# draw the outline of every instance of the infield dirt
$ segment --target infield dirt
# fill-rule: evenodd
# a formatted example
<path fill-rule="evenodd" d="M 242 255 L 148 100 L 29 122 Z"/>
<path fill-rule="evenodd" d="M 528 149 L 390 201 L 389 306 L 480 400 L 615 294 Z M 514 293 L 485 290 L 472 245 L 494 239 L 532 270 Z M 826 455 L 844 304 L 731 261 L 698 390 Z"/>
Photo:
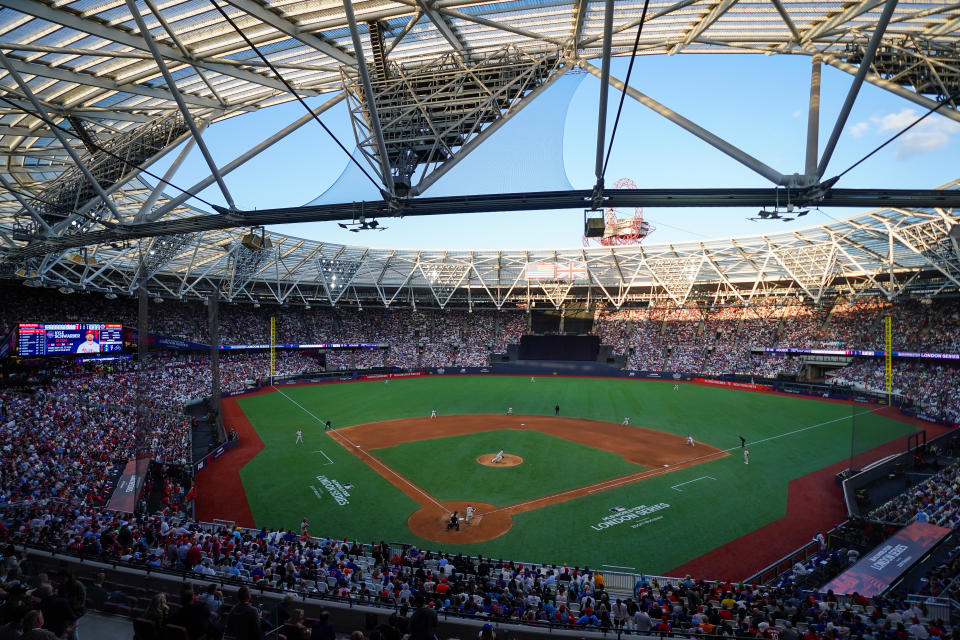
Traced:
<path fill-rule="evenodd" d="M 724 451 L 698 442 L 691 448 L 685 437 L 635 426 L 624 426 L 609 422 L 571 418 L 524 415 L 461 415 L 432 418 L 397 419 L 348 427 L 330 433 L 331 437 L 421 506 L 408 520 L 408 527 L 418 536 L 438 542 L 472 543 L 490 540 L 506 533 L 512 525 L 512 515 L 615 488 L 729 455 Z M 441 502 L 368 452 L 373 450 L 426 439 L 455 436 L 501 429 L 527 430 L 536 431 L 620 455 L 627 461 L 648 468 L 642 471 L 510 505 L 473 504 L 478 516 L 475 523 L 448 532 L 446 525 L 453 510 L 464 512 L 467 502 Z"/>

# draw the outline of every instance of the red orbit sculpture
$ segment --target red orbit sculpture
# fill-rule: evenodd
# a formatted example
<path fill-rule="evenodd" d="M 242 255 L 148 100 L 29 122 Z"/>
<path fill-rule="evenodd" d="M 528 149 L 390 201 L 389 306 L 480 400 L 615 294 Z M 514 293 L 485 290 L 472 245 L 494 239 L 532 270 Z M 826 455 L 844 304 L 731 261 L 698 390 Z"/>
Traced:
<path fill-rule="evenodd" d="M 608 208 L 604 211 L 605 231 L 602 237 L 589 238 L 583 237 L 583 246 L 596 245 L 607 246 L 638 245 L 646 237 L 656 229 L 651 224 L 643 219 L 643 209 L 638 207 L 633 210 L 633 216 L 623 217 L 618 217 L 616 209 Z M 637 189 L 637 185 L 629 178 L 620 178 L 614 184 L 614 189 Z"/>

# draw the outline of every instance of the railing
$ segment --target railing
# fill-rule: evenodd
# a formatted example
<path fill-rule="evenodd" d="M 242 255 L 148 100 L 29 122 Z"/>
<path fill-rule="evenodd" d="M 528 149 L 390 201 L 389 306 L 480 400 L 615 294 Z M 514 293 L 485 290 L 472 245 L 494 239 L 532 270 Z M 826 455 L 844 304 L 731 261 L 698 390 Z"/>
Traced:
<path fill-rule="evenodd" d="M 17 544 L 39 564 L 48 561 L 61 567 L 65 564 L 81 565 L 92 570 L 114 570 L 111 581 L 122 576 L 132 579 L 139 577 L 143 586 L 157 592 L 174 589 L 181 583 L 191 581 L 217 584 L 223 589 L 249 584 L 260 601 L 267 599 L 278 604 L 286 595 L 293 595 L 304 608 L 321 606 L 330 610 L 332 614 L 344 616 L 351 615 L 354 628 L 361 628 L 370 615 L 402 612 L 397 603 L 351 597 L 341 597 L 327 593 L 311 593 L 301 590 L 279 589 L 261 583 L 254 585 L 238 579 L 227 579 L 222 576 L 202 576 L 191 571 L 149 567 L 116 561 L 61 553 L 31 545 Z M 495 632 L 503 637 L 523 638 L 533 634 L 547 634 L 578 640 L 585 638 L 620 638 L 623 631 L 613 628 L 585 627 L 575 624 L 540 621 L 526 621 L 495 616 L 464 614 L 441 609 L 438 613 L 439 621 L 448 627 L 459 626 L 461 631 L 475 634 L 483 624 L 490 623 L 494 625 Z M 689 638 L 694 632 L 689 629 L 678 629 L 671 632 L 653 632 L 643 635 L 632 632 L 637 638 Z M 732 635 L 723 636 L 730 640 L 757 640 L 752 637 Z M 471 637 L 451 632 L 452 637 Z M 121 586 L 138 587 L 124 582 Z M 162 584 L 165 577 L 168 585 Z"/>
<path fill-rule="evenodd" d="M 802 546 L 752 575 L 743 581 L 749 584 L 766 584 L 780 577 L 792 569 L 797 562 L 803 562 L 820 551 L 818 542 L 812 541 Z M 843 523 L 828 531 L 827 536 L 831 536 L 840 531 L 844 525 Z"/>
<path fill-rule="evenodd" d="M 934 620 L 939 619 L 948 623 L 954 618 L 960 615 L 960 604 L 951 598 L 911 594 L 906 599 L 907 603 L 922 605 L 925 607 L 927 614 L 926 616 L 928 620 Z"/>

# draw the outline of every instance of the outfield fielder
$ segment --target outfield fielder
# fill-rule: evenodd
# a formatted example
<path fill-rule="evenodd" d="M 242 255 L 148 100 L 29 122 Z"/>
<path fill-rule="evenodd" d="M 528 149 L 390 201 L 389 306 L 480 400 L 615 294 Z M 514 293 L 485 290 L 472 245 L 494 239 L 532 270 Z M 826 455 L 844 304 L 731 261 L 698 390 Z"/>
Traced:
<path fill-rule="evenodd" d="M 295 444 L 302 444 L 303 440 L 302 436 L 303 432 L 302 429 L 298 429 L 296 433 L 296 440 Z"/>
<path fill-rule="evenodd" d="M 512 407 L 508 407 L 507 411 L 507 415 L 513 415 L 513 409 Z"/>
<path fill-rule="evenodd" d="M 679 384 L 675 384 L 673 390 L 675 391 L 679 391 Z"/>
<path fill-rule="evenodd" d="M 501 449 L 491 460 L 492 463 L 501 463 L 503 460 L 503 450 Z"/>
<path fill-rule="evenodd" d="M 622 426 L 629 426 L 629 416 L 625 416 L 622 422 Z"/>

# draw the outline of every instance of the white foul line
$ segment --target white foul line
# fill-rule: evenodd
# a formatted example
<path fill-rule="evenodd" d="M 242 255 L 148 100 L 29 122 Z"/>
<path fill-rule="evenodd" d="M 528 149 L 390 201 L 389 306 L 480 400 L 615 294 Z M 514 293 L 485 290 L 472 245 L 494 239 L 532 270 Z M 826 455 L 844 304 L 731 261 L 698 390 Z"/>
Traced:
<path fill-rule="evenodd" d="M 640 480 L 661 475 L 668 472 L 661 468 L 655 468 L 600 482 L 588 486 L 592 487 L 588 494 L 605 491 L 636 482 Z M 858 416 L 876 412 L 886 408 L 882 406 L 875 409 L 858 413 L 853 416 L 845 416 L 805 427 L 756 441 L 752 444 L 767 442 Z M 532 504 L 565 495 L 582 491 L 584 487 L 564 491 L 491 510 L 488 514 Z M 728 453 L 742 448 L 735 446 L 724 450 L 716 450 L 715 452 L 677 462 L 673 466 L 709 459 L 715 457 L 720 453 Z"/>
<path fill-rule="evenodd" d="M 443 511 L 450 513 L 443 505 L 430 495 L 372 455 L 366 452 L 358 445 L 337 430 L 330 432 L 331 437 L 341 438 L 358 450 L 365 456 L 382 467 L 423 496 Z M 273 388 L 278 392 L 315 419 L 319 424 L 324 424 L 322 420 L 288 395 L 286 393 L 274 386 Z"/>
<path fill-rule="evenodd" d="M 329 456 L 322 450 L 317 450 L 312 453 L 319 453 L 323 455 L 327 460 L 328 462 L 323 466 L 327 466 L 335 464 Z"/>
<path fill-rule="evenodd" d="M 682 492 L 682 490 L 677 488 L 679 487 L 696 482 L 700 480 L 706 479 L 715 480 L 712 476 L 703 476 L 698 478 L 671 486 L 671 488 L 679 492 Z"/>

